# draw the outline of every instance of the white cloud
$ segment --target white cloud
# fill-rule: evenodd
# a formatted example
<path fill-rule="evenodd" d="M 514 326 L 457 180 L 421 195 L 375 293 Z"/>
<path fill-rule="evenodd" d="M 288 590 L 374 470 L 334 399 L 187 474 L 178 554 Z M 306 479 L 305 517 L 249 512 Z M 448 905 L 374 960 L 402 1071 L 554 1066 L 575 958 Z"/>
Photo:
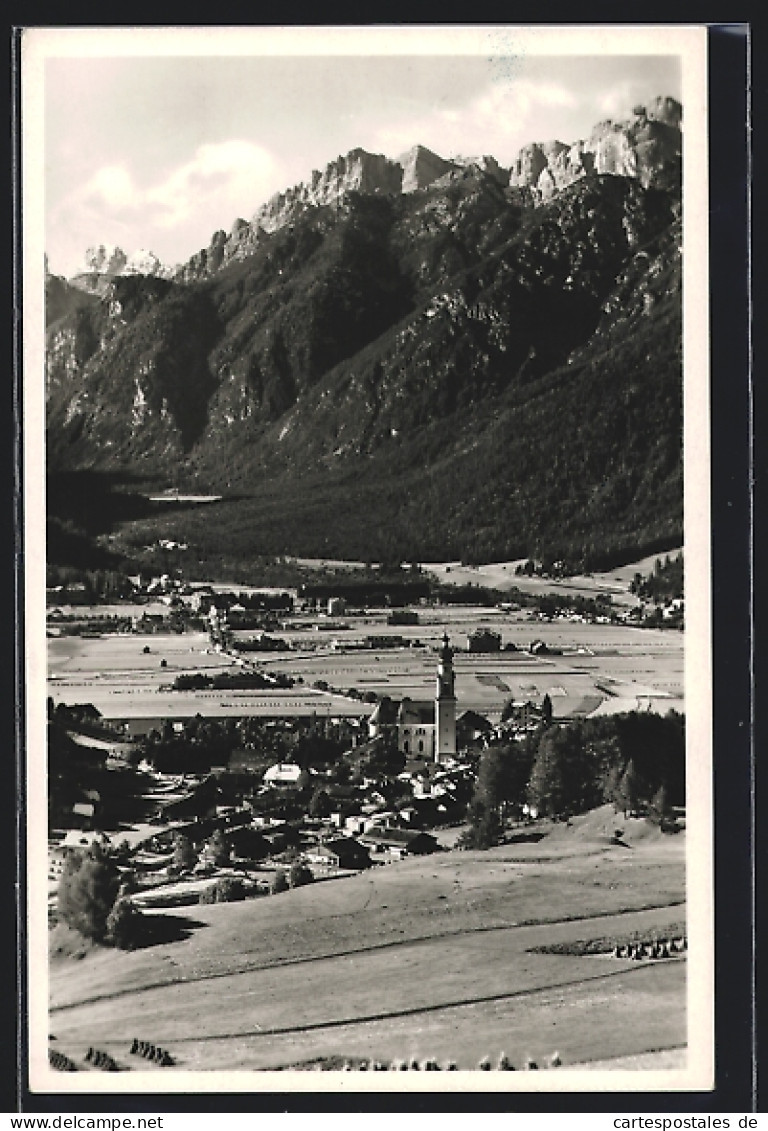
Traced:
<path fill-rule="evenodd" d="M 184 223 L 198 213 L 219 217 L 218 223 L 228 223 L 243 211 L 249 216 L 266 197 L 280 187 L 280 166 L 268 151 L 250 142 L 238 140 L 229 140 L 218 144 L 206 144 L 199 147 L 190 161 L 176 169 L 163 181 L 147 190 L 144 198 L 149 206 L 158 206 L 157 223 L 169 228 Z"/>
<path fill-rule="evenodd" d="M 621 120 L 629 116 L 633 107 L 638 104 L 644 105 L 648 97 L 647 84 L 637 81 L 633 82 L 628 81 L 619 84 L 604 92 L 600 97 L 597 104 L 599 111 L 604 117 Z M 656 93 L 664 93 L 660 91 Z"/>
<path fill-rule="evenodd" d="M 377 143 L 392 154 L 419 142 L 437 150 L 443 157 L 463 153 L 491 152 L 501 160 L 511 160 L 534 126 L 543 128 L 542 139 L 548 137 L 549 116 L 573 109 L 579 104 L 572 91 L 555 82 L 541 82 L 525 79 L 506 79 L 489 85 L 463 107 L 447 109 L 437 108 L 430 114 L 382 128 L 377 132 Z"/>
<path fill-rule="evenodd" d="M 97 171 L 83 189 L 82 196 L 83 201 L 92 201 L 113 207 L 119 210 L 134 207 L 138 204 L 138 192 L 129 172 L 121 166 L 113 165 L 104 167 Z"/>
<path fill-rule="evenodd" d="M 119 164 L 105 165 L 51 211 L 48 226 L 66 261 L 57 269 L 70 273 L 75 270 L 85 248 L 99 242 L 119 244 L 130 255 L 138 247 L 149 247 L 167 263 L 186 258 L 197 247 L 205 246 L 216 228 L 227 227 L 239 216 L 249 217 L 274 192 L 283 187 L 283 167 L 266 149 L 245 140 L 231 139 L 223 142 L 198 146 L 191 159 L 153 183 L 140 185 L 128 167 Z"/>

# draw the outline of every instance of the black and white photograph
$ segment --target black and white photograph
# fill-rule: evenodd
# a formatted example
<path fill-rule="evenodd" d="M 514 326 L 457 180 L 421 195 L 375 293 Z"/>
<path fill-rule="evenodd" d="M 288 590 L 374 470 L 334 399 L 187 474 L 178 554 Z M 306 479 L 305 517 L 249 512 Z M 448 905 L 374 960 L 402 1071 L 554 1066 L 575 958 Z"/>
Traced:
<path fill-rule="evenodd" d="M 24 419 L 29 1047 L 29 1087 L 37 1093 L 295 1091 L 672 1092 L 714 1085 L 708 341 L 706 28 L 694 26 L 412 26 L 376 27 L 29 28 L 22 38 L 24 245 Z"/>

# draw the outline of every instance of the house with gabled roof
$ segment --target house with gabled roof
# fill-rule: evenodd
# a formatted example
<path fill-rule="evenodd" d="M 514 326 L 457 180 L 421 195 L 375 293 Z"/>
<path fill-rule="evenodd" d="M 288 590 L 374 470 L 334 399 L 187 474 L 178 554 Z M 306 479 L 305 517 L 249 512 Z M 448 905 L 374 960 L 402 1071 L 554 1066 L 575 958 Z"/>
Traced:
<path fill-rule="evenodd" d="M 369 849 L 353 837 L 337 837 L 313 846 L 305 852 L 305 857 L 308 863 L 322 866 L 348 870 L 361 870 L 371 866 Z"/>
<path fill-rule="evenodd" d="M 376 827 L 368 830 L 360 836 L 361 843 L 371 846 L 375 853 L 387 853 L 392 859 L 400 859 L 406 856 L 428 854 L 434 852 L 438 849 L 438 842 L 436 838 L 427 832 L 393 827 Z"/>
<path fill-rule="evenodd" d="M 462 747 L 475 742 L 491 733 L 493 729 L 492 723 L 484 716 L 473 710 L 469 709 L 458 716 L 456 720 L 456 727 L 457 743 Z"/>

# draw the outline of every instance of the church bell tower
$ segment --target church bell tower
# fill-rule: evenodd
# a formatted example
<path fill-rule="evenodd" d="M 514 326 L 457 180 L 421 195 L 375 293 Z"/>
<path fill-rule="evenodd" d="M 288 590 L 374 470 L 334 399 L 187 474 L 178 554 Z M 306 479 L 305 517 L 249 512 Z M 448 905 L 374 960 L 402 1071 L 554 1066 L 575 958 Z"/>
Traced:
<path fill-rule="evenodd" d="M 443 646 L 441 650 L 437 673 L 435 708 L 435 757 L 438 762 L 443 755 L 456 755 L 456 701 L 454 683 L 453 652 L 446 632 L 443 638 Z"/>

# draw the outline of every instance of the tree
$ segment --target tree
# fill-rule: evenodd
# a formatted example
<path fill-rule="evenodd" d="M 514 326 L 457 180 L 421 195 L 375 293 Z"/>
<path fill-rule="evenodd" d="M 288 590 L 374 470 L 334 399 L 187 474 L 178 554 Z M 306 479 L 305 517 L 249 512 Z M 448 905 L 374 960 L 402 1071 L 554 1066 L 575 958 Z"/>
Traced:
<path fill-rule="evenodd" d="M 139 886 L 136 872 L 133 870 L 127 870 L 122 873 L 120 879 L 119 896 L 129 895 L 138 890 Z"/>
<path fill-rule="evenodd" d="M 487 806 L 482 800 L 475 798 L 470 804 L 468 811 L 469 827 L 459 838 L 459 843 L 464 847 L 485 850 L 498 844 L 501 839 L 503 828 L 498 812 L 495 808 Z"/>
<path fill-rule="evenodd" d="M 224 903 L 244 900 L 247 896 L 242 880 L 231 877 L 223 877 L 214 884 L 209 885 L 200 893 L 199 900 L 200 904 Z"/>
<path fill-rule="evenodd" d="M 329 817 L 332 810 L 332 803 L 329 795 L 326 790 L 319 788 L 314 791 L 311 799 L 308 812 L 312 818 L 320 819 Z"/>
<path fill-rule="evenodd" d="M 534 746 L 528 742 L 512 742 L 501 746 L 494 746 L 484 751 L 481 756 L 474 796 L 488 806 L 496 808 L 500 815 L 504 814 L 508 805 L 519 808 L 524 800 L 535 755 Z"/>
<path fill-rule="evenodd" d="M 230 843 L 236 856 L 252 860 L 262 860 L 268 853 L 269 846 L 263 835 L 255 827 L 243 826 L 233 830 L 230 836 Z"/>
<path fill-rule="evenodd" d="M 291 888 L 295 888 L 312 883 L 314 878 L 313 873 L 307 865 L 299 861 L 291 865 L 289 876 L 289 883 Z"/>
<path fill-rule="evenodd" d="M 635 767 L 634 761 L 630 759 L 621 777 L 616 796 L 616 804 L 622 811 L 625 817 L 638 809 L 639 801 L 639 788 L 638 777 Z"/>
<path fill-rule="evenodd" d="M 541 706 L 543 723 L 547 726 L 551 725 L 553 717 L 553 708 L 550 696 L 547 692 L 543 698 Z"/>
<path fill-rule="evenodd" d="M 475 788 L 475 798 L 481 801 L 486 808 L 496 810 L 497 814 L 508 797 L 507 750 L 497 747 L 493 747 L 484 751 L 481 757 Z"/>
<path fill-rule="evenodd" d="M 186 871 L 192 869 L 197 862 L 198 858 L 191 841 L 189 837 L 184 834 L 177 834 L 174 841 L 174 852 L 173 861 L 176 866 Z"/>
<path fill-rule="evenodd" d="M 654 794 L 650 802 L 649 809 L 649 816 L 652 822 L 663 826 L 668 819 L 671 813 L 666 787 L 662 784 Z"/>
<path fill-rule="evenodd" d="M 501 722 L 506 722 L 514 717 L 514 701 L 512 697 L 509 697 L 504 704 L 501 715 Z"/>
<path fill-rule="evenodd" d="M 117 898 L 106 920 L 105 940 L 114 946 L 123 949 L 132 949 L 141 943 L 145 924 L 144 917 L 130 898 L 122 897 Z"/>
<path fill-rule="evenodd" d="M 603 788 L 604 798 L 606 802 L 613 803 L 616 810 L 620 809 L 620 785 L 623 772 L 621 765 L 617 763 L 610 767 L 605 778 Z"/>
<path fill-rule="evenodd" d="M 212 863 L 217 867 L 223 867 L 229 862 L 231 853 L 221 830 L 217 829 L 209 839 L 206 846 Z"/>
<path fill-rule="evenodd" d="M 286 891 L 289 887 L 289 882 L 284 870 L 278 869 L 274 876 L 271 886 L 271 894 L 277 894 Z"/>
<path fill-rule="evenodd" d="M 117 867 L 95 846 L 84 853 L 71 853 L 67 858 L 58 888 L 58 910 L 61 917 L 67 924 L 85 937 L 97 941 L 104 941 L 107 931 L 107 921 L 118 894 L 120 880 Z"/>
<path fill-rule="evenodd" d="M 578 725 L 570 724 L 565 727 L 553 726 L 542 732 L 527 791 L 528 801 L 539 813 L 557 817 L 582 812 L 598 803 L 602 797 L 599 780 L 593 761 L 584 745 L 582 732 Z"/>
<path fill-rule="evenodd" d="M 246 897 L 246 891 L 243 883 L 241 879 L 230 877 L 223 877 L 217 881 L 215 886 L 216 898 L 216 902 L 231 902 L 244 900 Z"/>
<path fill-rule="evenodd" d="M 558 816 L 565 806 L 566 793 L 561 755 L 554 738 L 557 732 L 551 731 L 542 735 L 537 754 L 532 769 L 527 791 L 527 798 L 530 805 L 543 815 Z"/>

